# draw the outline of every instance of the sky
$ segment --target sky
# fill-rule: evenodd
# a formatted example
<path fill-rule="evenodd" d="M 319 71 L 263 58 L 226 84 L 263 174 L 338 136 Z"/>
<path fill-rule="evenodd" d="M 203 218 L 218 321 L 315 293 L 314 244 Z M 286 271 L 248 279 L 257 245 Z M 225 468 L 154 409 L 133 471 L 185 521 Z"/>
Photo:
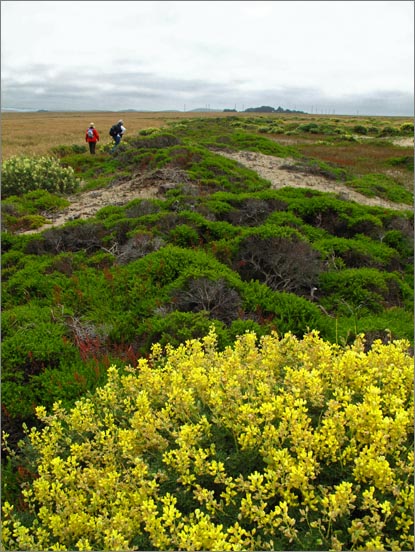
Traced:
<path fill-rule="evenodd" d="M 149 111 L 209 109 L 243 111 L 250 107 L 269 106 L 315 113 L 365 115 L 414 116 L 414 1 L 295 1 L 270 0 L 196 1 L 6 1 L 1 1 L 1 109 L 65 111 L 128 110 Z"/>

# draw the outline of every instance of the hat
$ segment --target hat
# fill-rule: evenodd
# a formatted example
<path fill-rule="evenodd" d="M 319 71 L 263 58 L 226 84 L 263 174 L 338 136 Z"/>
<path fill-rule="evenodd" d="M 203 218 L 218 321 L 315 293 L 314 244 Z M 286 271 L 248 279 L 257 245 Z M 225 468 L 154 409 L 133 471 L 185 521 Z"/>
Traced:
<path fill-rule="evenodd" d="M 118 123 L 119 124 L 123 124 L 123 120 L 119 120 Z"/>
<path fill-rule="evenodd" d="M 94 123 L 92 121 L 90 124 L 90 127 L 94 127 Z"/>

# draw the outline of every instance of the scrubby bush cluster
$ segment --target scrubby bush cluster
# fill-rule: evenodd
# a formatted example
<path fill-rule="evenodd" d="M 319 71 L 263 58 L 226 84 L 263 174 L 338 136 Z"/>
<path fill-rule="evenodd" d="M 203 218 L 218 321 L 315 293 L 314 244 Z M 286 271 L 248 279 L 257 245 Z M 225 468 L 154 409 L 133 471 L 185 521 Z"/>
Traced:
<path fill-rule="evenodd" d="M 37 415 L 46 427 L 29 431 L 25 469 L 38 475 L 22 492 L 27 510 L 23 521 L 7 501 L 3 508 L 3 544 L 6 549 L 31 550 L 328 550 L 413 550 L 413 362 L 407 351 L 409 343 L 401 340 L 383 346 L 378 340 L 366 355 L 360 336 L 352 346 L 343 348 L 327 343 L 313 331 L 300 340 L 291 334 L 263 336 L 258 342 L 254 333 L 245 334 L 222 352 L 218 350 L 213 331 L 201 340 L 190 340 L 177 348 L 154 345 L 149 359 L 140 359 L 137 368 L 108 369 L 108 383 L 67 411 L 57 402 L 50 413 L 38 406 Z"/>
<path fill-rule="evenodd" d="M 1 178 L 2 181 L 1 192 L 3 198 L 13 195 L 21 195 L 28 192 L 39 189 L 45 190 L 51 193 L 55 193 L 68 194 L 74 192 L 78 189 L 80 181 L 76 176 L 72 167 L 63 167 L 56 158 L 44 156 L 36 158 L 35 157 L 15 156 L 3 162 Z"/>
<path fill-rule="evenodd" d="M 297 117 L 294 122 L 289 118 L 263 116 L 259 117 L 240 118 L 234 117 L 231 124 L 235 128 L 251 132 L 256 132 L 261 134 L 282 135 L 290 136 L 295 135 L 313 135 L 317 138 L 322 137 L 337 141 L 349 141 L 356 142 L 361 135 L 373 139 L 380 138 L 386 138 L 403 135 L 407 136 L 413 134 L 413 123 L 407 122 L 402 123 L 398 120 L 386 123 L 377 117 L 352 119 L 334 117 L 316 118 L 312 120 L 308 117 Z"/>
<path fill-rule="evenodd" d="M 2 201 L 1 208 L 1 224 L 2 230 L 7 230 L 13 232 L 29 230 L 41 227 L 41 226 L 50 222 L 47 216 L 64 208 L 70 204 L 64 197 L 56 195 L 41 189 L 38 189 L 18 196 L 14 195 L 8 197 Z"/>

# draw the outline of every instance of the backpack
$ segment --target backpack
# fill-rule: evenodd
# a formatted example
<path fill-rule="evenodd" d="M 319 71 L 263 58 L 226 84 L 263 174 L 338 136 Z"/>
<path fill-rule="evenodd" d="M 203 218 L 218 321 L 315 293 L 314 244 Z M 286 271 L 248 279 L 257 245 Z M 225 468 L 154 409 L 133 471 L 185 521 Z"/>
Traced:
<path fill-rule="evenodd" d="M 94 138 L 94 132 L 93 128 L 89 128 L 87 132 L 88 137 L 90 138 Z"/>
<path fill-rule="evenodd" d="M 116 124 L 110 128 L 109 135 L 113 137 L 115 137 L 118 133 L 119 135 L 120 130 L 119 126 Z"/>

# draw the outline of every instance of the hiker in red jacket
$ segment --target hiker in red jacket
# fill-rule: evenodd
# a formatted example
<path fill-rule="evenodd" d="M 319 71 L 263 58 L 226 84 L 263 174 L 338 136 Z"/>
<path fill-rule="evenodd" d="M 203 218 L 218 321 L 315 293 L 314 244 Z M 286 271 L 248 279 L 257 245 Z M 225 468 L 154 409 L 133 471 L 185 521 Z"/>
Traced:
<path fill-rule="evenodd" d="M 94 123 L 90 123 L 89 127 L 86 132 L 86 136 L 85 138 L 89 145 L 90 154 L 95 154 L 95 149 L 97 141 L 99 141 L 99 136 L 98 132 L 95 128 Z"/>

